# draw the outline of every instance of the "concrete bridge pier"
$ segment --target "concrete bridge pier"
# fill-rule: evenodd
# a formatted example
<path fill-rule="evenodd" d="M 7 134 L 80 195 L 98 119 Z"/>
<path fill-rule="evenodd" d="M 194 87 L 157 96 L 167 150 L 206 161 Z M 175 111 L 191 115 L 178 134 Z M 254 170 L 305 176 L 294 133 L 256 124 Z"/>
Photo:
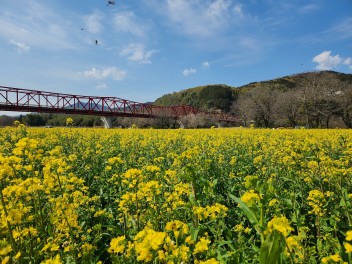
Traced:
<path fill-rule="evenodd" d="M 101 116 L 100 118 L 104 125 L 104 128 L 111 128 L 112 126 L 112 118 L 110 117 Z"/>

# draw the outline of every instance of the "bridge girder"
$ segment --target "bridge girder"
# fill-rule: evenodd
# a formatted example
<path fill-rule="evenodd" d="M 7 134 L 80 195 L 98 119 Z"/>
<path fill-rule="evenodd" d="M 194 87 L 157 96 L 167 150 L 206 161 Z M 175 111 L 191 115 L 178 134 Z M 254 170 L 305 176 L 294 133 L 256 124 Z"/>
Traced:
<path fill-rule="evenodd" d="M 219 121 L 223 121 L 232 122 L 237 121 L 237 118 L 231 115 L 223 113 L 210 113 L 194 107 L 185 105 L 167 107 L 135 102 L 121 98 L 113 97 L 88 96 L 59 93 L 17 88 L 4 86 L 0 86 L 0 110 L 5 111 L 33 112 L 50 113 L 78 114 L 89 115 L 95 115 L 103 117 L 114 117 L 112 116 L 127 117 L 154 118 L 161 116 L 177 118 L 189 115 L 202 113 L 211 117 Z"/>

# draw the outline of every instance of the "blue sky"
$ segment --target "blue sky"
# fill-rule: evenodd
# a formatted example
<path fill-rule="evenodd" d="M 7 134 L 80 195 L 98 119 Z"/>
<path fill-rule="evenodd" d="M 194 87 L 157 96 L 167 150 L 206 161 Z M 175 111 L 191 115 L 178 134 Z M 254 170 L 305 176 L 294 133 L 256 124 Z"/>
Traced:
<path fill-rule="evenodd" d="M 312 70 L 334 70 L 347 73 L 352 73 L 352 0 L 241 0 L 115 0 L 116 5 L 108 5 L 106 0 L 0 0 L 0 85 L 83 95 L 113 96 L 140 102 L 153 101 L 162 95 L 201 85 L 212 84 L 225 84 L 237 87 L 255 81 L 261 81 Z"/>

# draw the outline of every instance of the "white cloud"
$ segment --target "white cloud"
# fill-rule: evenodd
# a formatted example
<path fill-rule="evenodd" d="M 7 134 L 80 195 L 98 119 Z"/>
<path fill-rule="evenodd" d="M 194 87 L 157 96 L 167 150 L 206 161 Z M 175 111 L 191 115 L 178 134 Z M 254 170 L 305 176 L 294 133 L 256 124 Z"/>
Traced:
<path fill-rule="evenodd" d="M 139 43 L 133 43 L 124 47 L 118 55 L 126 57 L 130 60 L 135 61 L 141 64 L 150 64 L 151 62 L 151 56 L 158 50 L 154 50 L 146 51 L 144 45 Z"/>
<path fill-rule="evenodd" d="M 96 87 L 96 89 L 101 90 L 107 88 L 107 87 L 106 83 L 102 82 L 99 82 Z"/>
<path fill-rule="evenodd" d="M 347 58 L 342 62 L 346 65 L 348 65 L 352 64 L 352 58 L 351 57 L 349 57 Z"/>
<path fill-rule="evenodd" d="M 188 68 L 190 69 L 185 69 L 182 73 L 183 75 L 187 77 L 188 76 L 191 74 L 195 74 L 197 71 L 197 70 L 193 68 Z"/>
<path fill-rule="evenodd" d="M 204 61 L 202 64 L 203 68 L 208 69 L 210 68 L 210 63 L 208 61 Z"/>
<path fill-rule="evenodd" d="M 83 19 L 85 24 L 85 28 L 86 28 L 88 32 L 96 34 L 100 32 L 102 30 L 103 26 L 101 22 L 102 21 L 104 17 L 102 13 L 99 11 L 95 10 L 92 14 L 84 16 Z"/>
<path fill-rule="evenodd" d="M 29 46 L 26 45 L 26 44 L 19 42 L 13 41 L 15 40 L 10 40 L 9 43 L 15 46 L 16 49 L 19 54 L 20 54 L 29 50 Z"/>
<path fill-rule="evenodd" d="M 84 71 L 83 74 L 84 76 L 94 78 L 100 80 L 104 79 L 111 78 L 114 80 L 122 80 L 125 78 L 126 74 L 126 72 L 115 67 L 109 67 L 102 69 L 97 69 L 93 67 L 91 70 Z"/>
<path fill-rule="evenodd" d="M 317 70 L 329 70 L 334 68 L 341 64 L 343 61 L 343 59 L 338 55 L 333 56 L 331 55 L 331 51 L 325 51 L 320 54 L 316 56 L 313 58 L 313 62 L 316 62 L 318 65 L 316 67 Z"/>
<path fill-rule="evenodd" d="M 172 26 L 182 33 L 192 36 L 201 37 L 211 37 L 225 30 L 231 23 L 233 16 L 230 11 L 231 3 L 233 1 L 227 0 L 216 0 L 212 1 L 208 0 L 166 0 L 160 3 L 159 0 L 156 5 L 164 16 L 170 21 Z M 238 6 L 236 10 L 241 11 Z"/>
<path fill-rule="evenodd" d="M 132 12 L 122 12 L 116 14 L 113 20 L 117 30 L 120 32 L 127 32 L 140 37 L 145 35 L 144 30 L 144 26 L 138 24 L 137 19 L 134 13 Z"/>

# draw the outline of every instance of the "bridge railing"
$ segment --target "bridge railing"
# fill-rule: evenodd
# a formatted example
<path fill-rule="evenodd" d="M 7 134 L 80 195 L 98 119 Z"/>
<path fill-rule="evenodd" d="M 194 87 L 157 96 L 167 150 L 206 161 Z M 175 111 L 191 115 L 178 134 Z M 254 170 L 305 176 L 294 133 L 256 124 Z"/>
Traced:
<path fill-rule="evenodd" d="M 114 97 L 106 97 L 88 96 L 65 94 L 17 88 L 2 86 L 0 86 L 0 107 L 2 110 L 17 111 L 34 111 L 38 112 L 43 111 L 69 113 L 75 112 L 76 113 L 102 115 L 114 115 L 118 114 L 123 115 L 152 115 L 152 106 L 150 105 Z"/>

